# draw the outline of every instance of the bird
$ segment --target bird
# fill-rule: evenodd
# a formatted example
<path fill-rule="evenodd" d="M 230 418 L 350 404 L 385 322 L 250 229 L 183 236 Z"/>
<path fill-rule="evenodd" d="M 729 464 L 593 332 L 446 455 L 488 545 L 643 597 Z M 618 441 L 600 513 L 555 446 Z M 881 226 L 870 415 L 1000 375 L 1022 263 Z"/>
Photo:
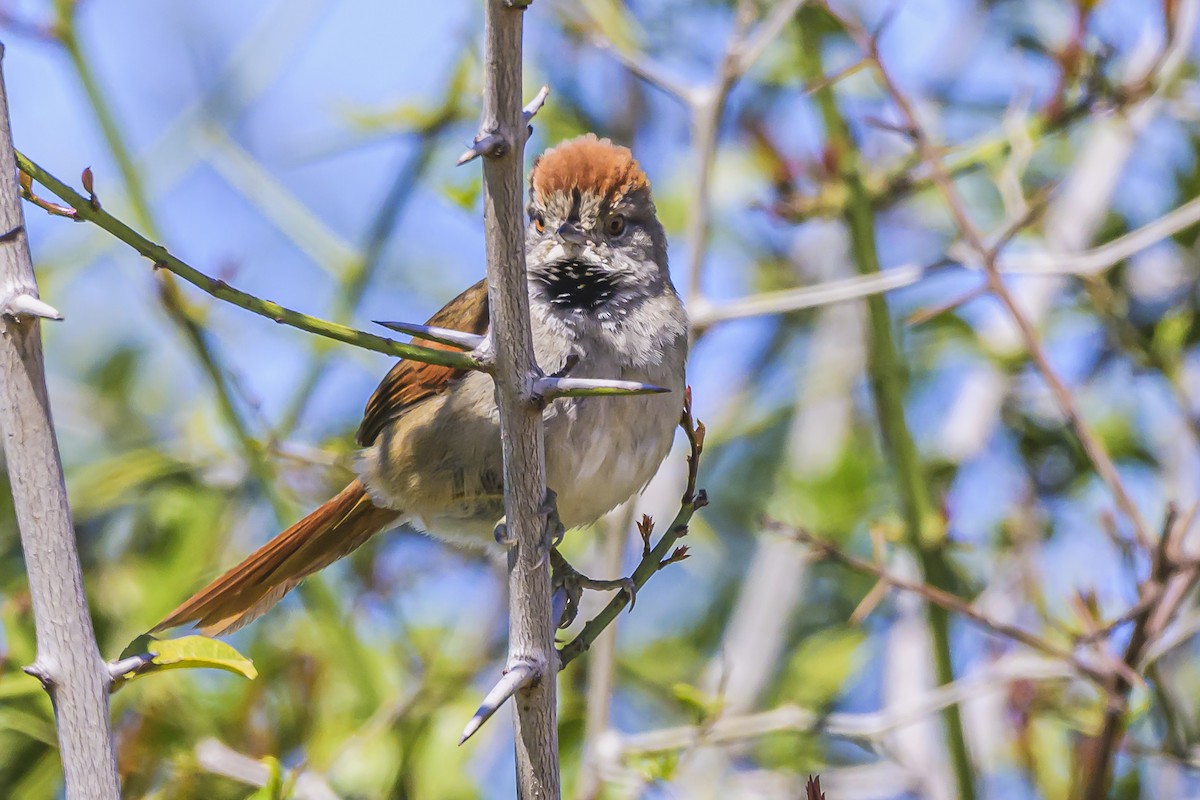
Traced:
<path fill-rule="evenodd" d="M 530 174 L 525 241 L 532 338 L 537 363 L 547 374 L 567 370 L 572 377 L 621 379 L 654 384 L 668 392 L 627 397 L 557 397 L 543 408 L 546 478 L 563 528 L 586 526 L 644 489 L 670 449 L 681 410 L 688 350 L 688 316 L 669 275 L 666 236 L 655 209 L 648 177 L 629 149 L 590 133 L 560 143 L 536 157 Z M 209 637 L 232 633 L 260 617 L 305 578 L 351 553 L 376 534 L 405 523 L 453 545 L 471 548 L 493 546 L 504 507 L 499 417 L 491 375 L 402 359 L 392 367 L 368 401 L 357 434 L 356 477 L 341 491 L 193 595 L 150 630 L 154 633 L 190 624 Z M 489 319 L 486 278 L 460 293 L 427 321 L 428 325 L 486 335 Z"/>

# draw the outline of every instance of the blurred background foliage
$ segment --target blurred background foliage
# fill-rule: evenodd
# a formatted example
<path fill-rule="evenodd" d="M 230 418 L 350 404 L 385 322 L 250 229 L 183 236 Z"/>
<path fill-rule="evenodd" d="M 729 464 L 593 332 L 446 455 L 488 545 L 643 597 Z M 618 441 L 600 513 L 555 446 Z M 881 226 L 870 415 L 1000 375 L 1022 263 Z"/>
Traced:
<path fill-rule="evenodd" d="M 1062 415 L 1001 304 L 989 295 L 889 96 L 840 20 L 812 6 L 781 22 L 741 81 L 720 82 L 730 48 L 783 3 L 716 0 L 537 0 L 526 14 L 527 92 L 551 84 L 528 154 L 589 129 L 631 146 L 650 176 L 671 243 L 675 280 L 699 322 L 689 378 L 710 439 L 701 475 L 713 502 L 692 523 L 690 559 L 657 575 L 619 623 L 616 651 L 600 645 L 561 675 L 561 755 L 568 794 L 578 797 L 799 797 L 806 774 L 820 771 L 829 798 L 1068 798 L 1103 722 L 1105 695 L 1065 666 L 836 564 L 822 561 L 766 518 L 803 528 L 911 579 L 924 577 L 998 619 L 1065 646 L 1097 620 L 1115 621 L 1136 601 L 1149 561 Z M 206 272 L 293 308 L 362 327 L 374 319 L 422 319 L 483 273 L 479 168 L 452 166 L 478 124 L 480 13 L 479 3 L 10 1 L 0 5 L 16 146 L 64 179 L 90 165 L 103 206 Z M 1196 224 L 1181 224 L 1076 276 L 1070 260 L 1193 201 L 1200 185 L 1195 1 L 911 0 L 886 4 L 837 0 L 832 9 L 879 32 L 880 58 L 944 150 L 973 221 L 1013 259 L 1044 257 L 1054 274 L 1008 278 L 1047 353 L 1150 526 L 1157 531 L 1168 501 L 1189 510 L 1200 487 L 1200 327 Z M 281 328 L 186 288 L 167 289 L 145 262 L 100 231 L 25 208 L 42 293 L 67 319 L 44 327 L 52 400 L 101 652 L 110 658 L 197 587 L 349 479 L 353 428 L 388 359 Z M 402 531 L 375 541 L 231 640 L 260 670 L 253 683 L 222 672 L 173 672 L 136 681 L 115 694 L 113 717 L 128 798 L 510 798 L 512 733 L 500 718 L 463 748 L 456 740 L 504 658 L 503 573 L 489 561 Z M 1186 598 L 1132 692 L 1112 797 L 1195 797 L 1200 687 L 1195 600 Z M 0 519 L 0 795 L 17 800 L 57 797 L 61 790 L 51 707 L 36 681 L 20 672 L 33 658 L 33 623 L 8 493 Z M 594 576 L 628 572 L 640 552 L 633 514 L 672 518 L 684 476 L 679 446 L 645 496 L 564 544 L 569 558 Z M 874 234 L 882 269 L 908 268 L 921 278 L 885 295 L 889 324 L 869 326 L 866 302 L 793 303 L 788 313 L 737 312 L 736 299 L 843 280 L 864 269 L 863 230 Z M 668 86 L 718 88 L 712 149 L 705 147 L 703 116 L 639 72 Z M 939 715 L 938 677 L 952 678 L 963 720 Z M 907 485 L 921 493 L 918 543 L 905 516 Z M 1097 648 L 1121 658 L 1130 627 L 1120 624 Z M 887 386 L 904 402 L 899 418 L 878 411 Z M 897 461 L 896 429 L 915 444 L 913 464 Z M 855 206 L 855 175 L 868 201 Z"/>

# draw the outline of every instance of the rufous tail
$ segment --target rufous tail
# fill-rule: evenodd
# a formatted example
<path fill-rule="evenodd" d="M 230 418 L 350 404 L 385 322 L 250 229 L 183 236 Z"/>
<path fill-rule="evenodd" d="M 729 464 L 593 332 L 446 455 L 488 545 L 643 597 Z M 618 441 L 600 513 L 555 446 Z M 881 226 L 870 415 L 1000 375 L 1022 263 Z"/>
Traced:
<path fill-rule="evenodd" d="M 399 515 L 395 510 L 379 508 L 372 503 L 362 482 L 355 480 L 337 495 L 271 540 L 182 604 L 153 628 L 152 633 L 194 622 L 204 635 L 215 636 L 232 632 L 248 624 L 266 612 L 305 578 L 347 555 L 396 521 Z"/>

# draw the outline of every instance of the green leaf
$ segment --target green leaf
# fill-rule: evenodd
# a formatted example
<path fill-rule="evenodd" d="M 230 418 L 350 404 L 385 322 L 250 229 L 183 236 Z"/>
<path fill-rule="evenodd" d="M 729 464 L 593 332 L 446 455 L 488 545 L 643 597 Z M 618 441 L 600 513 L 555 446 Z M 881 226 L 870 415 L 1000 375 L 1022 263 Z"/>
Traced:
<path fill-rule="evenodd" d="M 258 672 L 251 661 L 225 642 L 198 635 L 162 640 L 146 634 L 133 641 L 122 654 L 121 659 L 130 658 L 142 653 L 150 654 L 152 658 L 148 663 L 121 676 L 117 681 L 117 685 L 147 674 L 174 669 L 214 668 L 241 675 L 252 680 L 257 677 Z"/>
<path fill-rule="evenodd" d="M 285 796 L 284 789 L 283 772 L 280 762 L 275 758 L 269 756 L 261 759 L 261 763 L 267 766 L 269 771 L 267 782 L 259 789 L 247 797 L 246 800 L 282 800 Z M 203 638 L 201 637 L 186 637 L 190 638 Z"/>

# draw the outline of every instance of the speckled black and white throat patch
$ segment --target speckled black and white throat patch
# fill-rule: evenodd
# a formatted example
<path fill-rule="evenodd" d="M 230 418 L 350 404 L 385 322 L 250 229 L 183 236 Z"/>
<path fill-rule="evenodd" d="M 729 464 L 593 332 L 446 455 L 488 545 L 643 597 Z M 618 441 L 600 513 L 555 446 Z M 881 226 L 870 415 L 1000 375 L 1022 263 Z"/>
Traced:
<path fill-rule="evenodd" d="M 613 297 L 616 287 L 610 272 L 591 264 L 574 260 L 565 260 L 549 265 L 535 275 L 535 279 L 544 286 L 544 295 L 547 301 L 556 308 L 594 310 L 605 304 Z"/>

